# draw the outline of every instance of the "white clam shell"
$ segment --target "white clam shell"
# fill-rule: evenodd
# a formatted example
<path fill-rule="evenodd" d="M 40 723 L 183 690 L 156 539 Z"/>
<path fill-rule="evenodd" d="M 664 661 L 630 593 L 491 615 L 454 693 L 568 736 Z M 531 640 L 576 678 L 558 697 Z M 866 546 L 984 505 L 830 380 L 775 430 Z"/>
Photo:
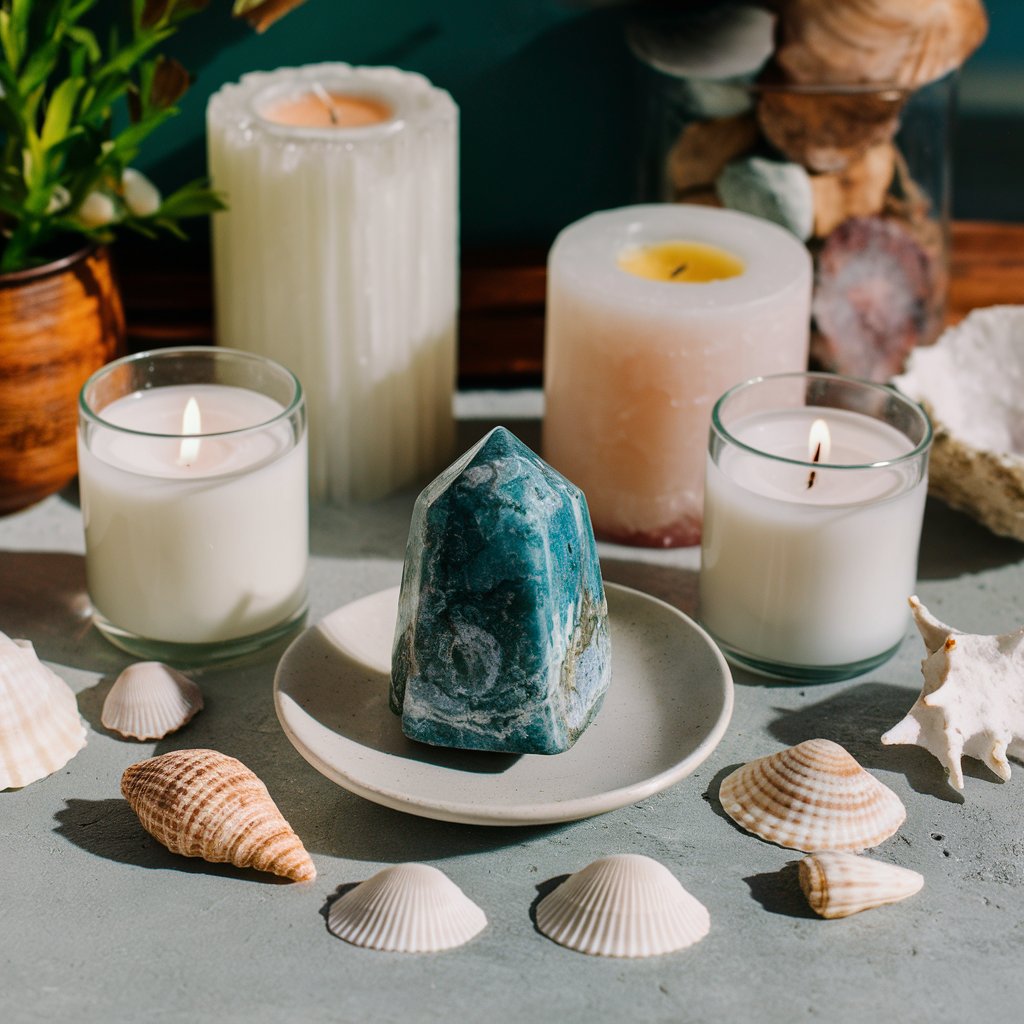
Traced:
<path fill-rule="evenodd" d="M 994 532 L 1024 541 L 1024 414 L 1024 306 L 995 306 L 973 311 L 960 324 L 946 330 L 934 345 L 915 349 L 909 357 L 905 372 L 891 381 L 900 391 L 925 405 L 932 419 L 935 433 L 929 464 L 929 491 L 953 507 L 968 513 Z"/>
<path fill-rule="evenodd" d="M 31 644 L 27 641 L 13 640 L 0 632 L 0 790 L 25 786 L 58 770 L 86 745 L 86 730 L 79 715 L 75 695 L 68 685 L 39 660 Z"/>
<path fill-rule="evenodd" d="M 655 956 L 683 949 L 701 940 L 711 930 L 708 910 L 683 887 L 668 869 L 656 861 L 641 855 L 626 854 L 602 858 L 574 874 L 539 902 L 536 912 L 537 927 L 545 935 L 563 946 L 590 955 L 637 958 Z"/>
<path fill-rule="evenodd" d="M 798 865 L 800 886 L 814 912 L 827 919 L 841 918 L 870 909 L 900 901 L 920 891 L 924 883 L 923 876 L 912 870 L 853 854 L 833 852 L 823 852 L 805 857 Z"/>
<path fill-rule="evenodd" d="M 435 952 L 453 948 L 466 943 L 484 929 L 487 923 L 485 913 L 471 900 L 440 870 L 425 864 L 405 863 L 386 868 L 353 888 L 335 901 L 328 911 L 328 929 L 336 936 L 354 945 L 383 951 L 412 953 Z"/>
<path fill-rule="evenodd" d="M 198 685 L 179 672 L 159 662 L 140 662 L 129 666 L 121 673 L 106 697 L 101 714 L 102 726 L 124 736 L 140 740 L 159 739 L 184 726 L 203 706 L 203 698 Z"/>
<path fill-rule="evenodd" d="M 751 762 L 731 773 L 721 784 L 720 799 L 723 809 L 739 826 L 779 846 L 811 852 L 826 851 L 859 851 L 877 845 L 896 832 L 906 817 L 905 807 L 897 795 L 864 770 L 842 746 L 826 739 L 814 739 Z"/>

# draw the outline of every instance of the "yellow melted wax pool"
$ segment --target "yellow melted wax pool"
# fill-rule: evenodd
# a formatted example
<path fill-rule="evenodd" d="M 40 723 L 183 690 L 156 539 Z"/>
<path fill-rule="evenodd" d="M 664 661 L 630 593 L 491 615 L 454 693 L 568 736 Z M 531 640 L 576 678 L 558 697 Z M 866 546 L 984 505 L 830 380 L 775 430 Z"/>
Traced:
<path fill-rule="evenodd" d="M 670 241 L 644 246 L 633 246 L 621 252 L 617 262 L 621 269 L 637 276 L 653 280 L 677 283 L 704 283 L 736 277 L 744 273 L 744 263 L 733 254 L 716 246 L 704 243 L 685 241 Z"/>

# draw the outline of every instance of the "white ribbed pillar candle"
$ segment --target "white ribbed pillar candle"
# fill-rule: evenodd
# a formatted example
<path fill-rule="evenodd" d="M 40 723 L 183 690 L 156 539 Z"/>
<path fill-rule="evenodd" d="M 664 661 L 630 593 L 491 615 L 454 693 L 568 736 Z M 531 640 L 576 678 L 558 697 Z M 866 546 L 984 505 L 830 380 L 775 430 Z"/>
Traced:
<path fill-rule="evenodd" d="M 214 187 L 224 193 L 229 209 L 213 218 L 217 342 L 265 355 L 290 367 L 306 388 L 309 413 L 311 496 L 339 503 L 377 498 L 436 471 L 451 458 L 457 288 L 457 109 L 450 96 L 419 75 L 388 68 L 362 68 L 333 63 L 245 75 L 239 83 L 224 86 L 210 100 L 207 112 L 210 171 Z M 348 123 L 349 107 L 361 107 L 366 124 Z"/>

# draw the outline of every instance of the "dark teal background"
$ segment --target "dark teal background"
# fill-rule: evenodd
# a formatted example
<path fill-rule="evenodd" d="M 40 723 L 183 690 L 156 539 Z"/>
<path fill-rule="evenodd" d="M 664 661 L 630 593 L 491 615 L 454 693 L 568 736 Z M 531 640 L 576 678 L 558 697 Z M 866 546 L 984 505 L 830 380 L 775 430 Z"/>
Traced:
<path fill-rule="evenodd" d="M 522 243 L 547 245 L 560 228 L 592 210 L 622 205 L 635 200 L 639 73 L 622 37 L 627 11 L 597 4 L 574 6 L 564 0 L 309 0 L 261 36 L 229 18 L 227 0 L 213 0 L 208 9 L 187 24 L 168 47 L 197 77 L 181 105 L 181 115 L 149 140 L 141 165 L 166 189 L 205 172 L 204 111 L 209 94 L 247 71 L 330 60 L 362 64 L 390 64 L 421 72 L 452 93 L 461 110 L 461 204 L 463 245 Z M 959 124 L 954 147 L 954 213 L 959 217 L 1024 221 L 1024 4 L 1017 0 L 990 0 L 990 37 L 963 71 Z"/>

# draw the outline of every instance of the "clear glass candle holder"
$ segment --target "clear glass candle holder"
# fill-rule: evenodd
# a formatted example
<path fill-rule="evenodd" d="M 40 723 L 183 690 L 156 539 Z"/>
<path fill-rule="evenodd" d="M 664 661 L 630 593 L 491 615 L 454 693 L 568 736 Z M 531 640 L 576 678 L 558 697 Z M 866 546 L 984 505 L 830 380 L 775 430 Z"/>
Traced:
<path fill-rule="evenodd" d="M 117 360 L 92 375 L 80 393 L 78 451 L 80 491 L 85 533 L 87 582 L 96 626 L 110 642 L 136 655 L 179 663 L 199 663 L 241 656 L 279 639 L 303 621 L 307 606 L 308 525 L 306 411 L 303 390 L 296 377 L 280 365 L 262 357 L 229 349 L 194 347 L 147 352 Z"/>
<path fill-rule="evenodd" d="M 833 681 L 865 672 L 887 660 L 903 640 L 908 620 L 908 598 L 914 593 L 932 430 L 924 409 L 887 386 L 829 374 L 802 373 L 753 379 L 728 390 L 714 406 L 707 458 L 699 617 L 731 661 L 761 674 L 799 681 Z"/>

